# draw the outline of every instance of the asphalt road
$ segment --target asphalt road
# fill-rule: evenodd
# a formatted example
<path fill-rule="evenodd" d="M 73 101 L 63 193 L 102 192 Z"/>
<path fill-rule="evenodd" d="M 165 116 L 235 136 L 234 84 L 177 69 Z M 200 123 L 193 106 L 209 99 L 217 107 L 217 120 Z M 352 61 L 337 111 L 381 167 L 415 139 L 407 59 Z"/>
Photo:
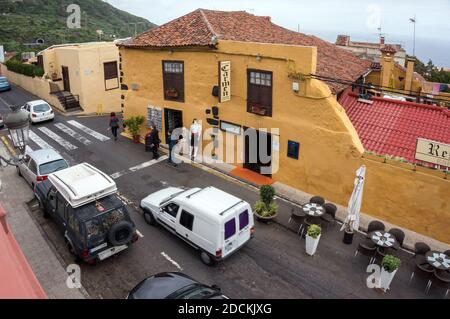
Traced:
<path fill-rule="evenodd" d="M 258 195 L 253 188 L 187 164 L 181 164 L 177 169 L 162 162 L 135 172 L 129 172 L 116 179 L 120 192 L 130 203 L 131 216 L 144 237 L 125 251 L 94 266 L 82 265 L 82 283 L 92 298 L 124 298 L 130 289 L 147 276 L 164 271 L 181 271 L 204 283 L 219 285 L 225 294 L 234 298 L 425 298 L 419 289 L 405 289 L 411 272 L 407 269 L 398 272 L 396 280 L 392 286 L 392 293 L 385 296 L 366 286 L 366 258 L 354 257 L 356 242 L 352 247 L 341 244 L 342 235 L 335 226 L 325 232 L 317 254 L 313 257 L 305 256 L 304 241 L 294 233 L 277 224 L 264 224 L 256 222 L 256 236 L 243 248 L 228 259 L 214 267 L 208 267 L 201 262 L 196 251 L 161 227 L 153 227 L 146 224 L 139 210 L 134 208 L 144 196 L 168 186 L 202 187 L 212 185 L 253 203 L 257 200 Z M 117 142 L 112 140 L 100 141 L 91 135 L 83 133 L 92 143 L 87 145 L 61 131 L 55 124 L 61 123 L 73 128 L 67 121 L 74 120 L 101 134 L 107 135 L 108 117 L 66 117 L 58 114 L 53 122 L 33 125 L 31 130 L 48 144 L 56 149 L 72 164 L 88 162 L 109 174 L 125 171 L 129 168 L 150 160 L 151 154 L 144 152 L 144 146 L 135 144 L 122 136 Z M 33 215 L 42 228 L 49 241 L 65 263 L 70 265 L 73 261 L 65 246 L 62 234 L 51 220 L 45 220 L 36 208 L 31 208 Z M 0 93 L 0 112 L 7 110 L 5 104 L 21 104 L 36 98 L 15 86 L 11 92 Z M 44 126 L 78 148 L 69 150 L 42 132 Z M 283 201 L 279 201 L 280 210 L 290 211 L 293 206 Z M 30 143 L 31 149 L 38 149 L 39 145 L 33 139 Z"/>

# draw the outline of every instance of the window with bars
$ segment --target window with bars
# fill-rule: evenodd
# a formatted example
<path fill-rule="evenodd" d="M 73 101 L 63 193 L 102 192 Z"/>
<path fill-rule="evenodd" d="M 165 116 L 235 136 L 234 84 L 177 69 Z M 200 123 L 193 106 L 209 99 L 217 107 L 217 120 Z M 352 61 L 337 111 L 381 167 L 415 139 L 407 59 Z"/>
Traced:
<path fill-rule="evenodd" d="M 164 95 L 164 99 L 169 100 L 184 102 L 184 62 L 180 61 L 163 61 L 163 79 Z"/>
<path fill-rule="evenodd" d="M 248 89 L 247 96 L 247 112 L 265 116 L 272 116 L 272 98 L 273 76 L 272 72 L 266 71 L 257 70 L 253 70 L 249 69 L 247 73 L 247 85 Z"/>
<path fill-rule="evenodd" d="M 105 81 L 107 80 L 114 79 L 118 78 L 117 61 L 112 61 L 114 62 L 108 62 L 104 63 L 104 75 Z"/>

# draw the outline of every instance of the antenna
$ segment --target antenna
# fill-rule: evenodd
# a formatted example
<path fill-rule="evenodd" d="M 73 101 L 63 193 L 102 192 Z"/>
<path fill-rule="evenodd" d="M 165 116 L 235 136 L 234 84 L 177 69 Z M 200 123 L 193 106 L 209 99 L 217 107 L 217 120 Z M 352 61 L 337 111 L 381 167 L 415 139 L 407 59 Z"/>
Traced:
<path fill-rule="evenodd" d="M 416 23 L 417 21 L 416 16 L 414 13 L 414 17 L 409 19 L 410 22 L 413 23 L 414 27 L 413 32 L 413 55 L 415 58 L 415 41 L 416 35 L 415 37 L 416 31 Z"/>

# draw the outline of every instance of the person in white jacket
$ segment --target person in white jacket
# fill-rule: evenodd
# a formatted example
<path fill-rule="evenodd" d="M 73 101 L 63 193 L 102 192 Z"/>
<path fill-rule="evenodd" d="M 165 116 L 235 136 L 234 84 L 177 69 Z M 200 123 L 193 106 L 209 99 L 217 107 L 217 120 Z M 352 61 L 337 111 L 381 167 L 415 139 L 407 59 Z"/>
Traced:
<path fill-rule="evenodd" d="M 190 128 L 190 156 L 192 161 L 194 161 L 197 155 L 198 151 L 198 147 L 201 136 L 202 126 L 198 123 L 197 119 L 194 119 Z"/>

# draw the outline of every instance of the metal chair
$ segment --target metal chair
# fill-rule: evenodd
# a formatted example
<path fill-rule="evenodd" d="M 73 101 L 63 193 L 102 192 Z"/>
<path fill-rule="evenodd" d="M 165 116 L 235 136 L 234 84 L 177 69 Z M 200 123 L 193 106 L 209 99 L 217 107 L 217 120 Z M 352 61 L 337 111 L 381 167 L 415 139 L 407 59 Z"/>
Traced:
<path fill-rule="evenodd" d="M 310 199 L 310 203 L 315 203 L 320 205 L 324 205 L 325 203 L 325 201 L 323 197 L 319 196 L 314 196 Z"/>
<path fill-rule="evenodd" d="M 418 256 L 424 256 L 427 252 L 431 250 L 431 249 L 426 243 L 422 242 L 418 242 L 414 244 L 415 249 L 414 251 L 415 253 L 413 257 L 415 258 Z"/>
<path fill-rule="evenodd" d="M 396 228 L 392 228 L 387 232 L 394 236 L 398 243 L 400 247 L 404 245 L 403 244 L 405 237 L 405 233 L 400 229 Z"/>
<path fill-rule="evenodd" d="M 297 233 L 299 235 L 301 230 L 302 232 L 301 236 L 302 234 L 303 236 L 304 226 L 304 222 L 306 218 L 306 215 L 302 212 L 294 213 L 294 209 L 291 210 L 291 215 L 289 219 L 288 223 L 291 223 L 292 221 L 299 226 Z"/>
<path fill-rule="evenodd" d="M 321 219 L 319 216 L 309 216 L 307 215 L 304 224 L 309 227 L 310 226 L 314 224 L 320 226 L 322 226 Z"/>
<path fill-rule="evenodd" d="M 446 290 L 446 292 L 444 296 L 444 300 L 446 298 L 449 292 L 450 288 L 450 273 L 444 270 L 435 270 L 434 273 L 434 277 L 432 280 L 434 286 L 437 287 L 442 288 Z"/>
<path fill-rule="evenodd" d="M 337 208 L 334 204 L 330 203 L 327 203 L 323 206 L 325 210 L 325 214 L 322 215 L 321 218 L 323 220 L 328 224 L 334 222 L 337 209 Z"/>
<path fill-rule="evenodd" d="M 377 231 L 377 230 L 384 231 L 385 229 L 385 225 L 381 222 L 376 220 L 369 222 L 367 233 L 372 233 L 370 232 Z"/>
<path fill-rule="evenodd" d="M 449 257 L 450 257 L 450 249 L 448 250 L 447 250 L 443 253 L 446 255 Z"/>
<path fill-rule="evenodd" d="M 372 264 L 374 261 L 374 259 L 376 252 L 377 247 L 376 246 L 371 240 L 367 239 L 361 243 L 360 242 L 357 249 L 355 252 L 355 258 L 360 252 L 360 254 L 365 256 L 370 257 L 369 264 Z"/>
<path fill-rule="evenodd" d="M 412 272 L 409 283 L 410 285 L 415 277 L 416 278 L 423 280 L 427 282 L 427 284 L 425 288 L 425 294 L 428 294 L 429 290 L 430 289 L 433 282 L 432 282 L 431 278 L 434 274 L 434 270 L 430 265 L 426 264 L 421 265 L 416 263 L 415 270 Z"/>

